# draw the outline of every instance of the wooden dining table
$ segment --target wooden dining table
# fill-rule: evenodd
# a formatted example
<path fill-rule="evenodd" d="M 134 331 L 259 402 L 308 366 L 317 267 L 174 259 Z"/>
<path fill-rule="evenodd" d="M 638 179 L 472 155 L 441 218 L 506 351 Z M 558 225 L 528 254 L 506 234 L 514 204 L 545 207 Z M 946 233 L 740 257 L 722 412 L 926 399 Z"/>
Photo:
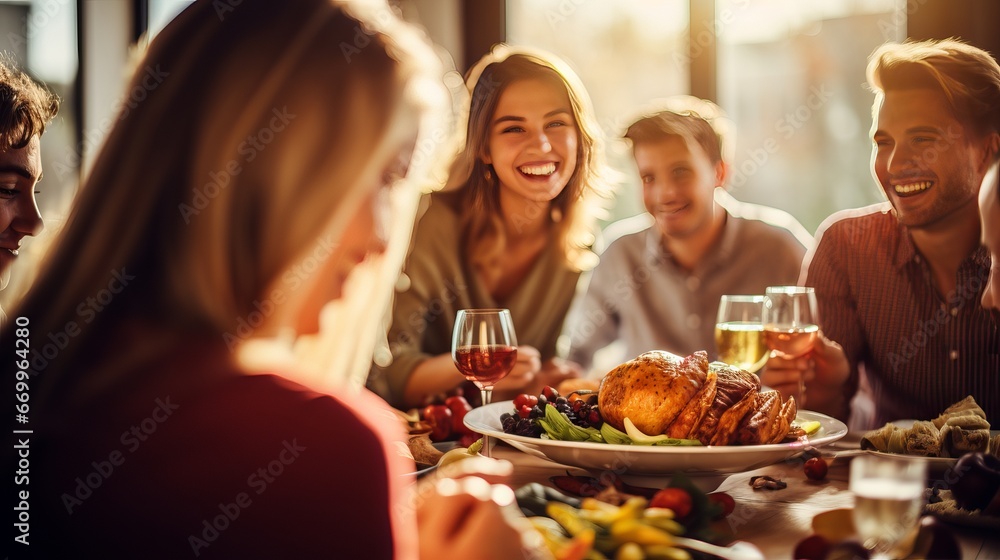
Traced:
<path fill-rule="evenodd" d="M 692 476 L 691 480 L 705 492 L 722 491 L 732 496 L 736 504 L 734 511 L 725 519 L 734 541 L 746 541 L 758 547 L 767 559 L 792 559 L 796 544 L 812 534 L 812 519 L 819 514 L 840 508 L 853 508 L 854 496 L 848 488 L 848 466 L 852 456 L 857 455 L 859 434 L 850 434 L 835 446 L 819 449 L 829 461 L 829 469 L 825 478 L 817 482 L 805 476 L 801 456 L 750 471 L 709 476 Z M 552 486 L 549 477 L 566 474 L 599 474 L 530 455 L 499 442 L 493 449 L 493 457 L 510 461 L 515 466 L 511 485 L 515 488 L 535 482 Z M 961 559 L 991 560 L 1000 559 L 1000 531 L 952 524 L 947 525 L 962 550 Z M 780 490 L 754 490 L 749 484 L 751 476 L 767 475 L 787 483 L 787 487 Z M 665 486 L 671 477 L 631 476 L 626 474 L 621 477 L 630 484 L 655 488 Z"/>

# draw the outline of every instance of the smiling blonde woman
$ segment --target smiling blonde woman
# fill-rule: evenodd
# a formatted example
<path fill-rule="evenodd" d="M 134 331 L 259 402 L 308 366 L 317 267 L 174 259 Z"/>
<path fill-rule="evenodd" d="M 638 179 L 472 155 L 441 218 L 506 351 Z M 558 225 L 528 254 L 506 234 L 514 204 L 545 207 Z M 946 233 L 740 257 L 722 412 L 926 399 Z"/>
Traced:
<path fill-rule="evenodd" d="M 610 194 L 601 131 L 596 124 L 590 100 L 577 75 L 557 57 L 538 50 L 500 45 L 474 65 L 465 78 L 470 97 L 467 114 L 465 145 L 455 161 L 444 192 L 432 194 L 414 236 L 413 246 L 397 292 L 388 340 L 390 353 L 375 369 L 373 383 L 379 383 L 391 402 L 402 409 L 417 406 L 436 394 L 454 390 L 463 381 L 450 356 L 452 330 L 457 309 L 507 307 L 511 312 L 519 344 L 517 365 L 496 387 L 497 399 L 509 398 L 519 392 L 534 392 L 580 373 L 579 368 L 557 356 L 557 341 L 581 271 L 591 268 L 598 258 L 589 250 L 595 239 L 595 219 Z M 476 391 L 465 391 L 465 395 L 476 401 Z"/>

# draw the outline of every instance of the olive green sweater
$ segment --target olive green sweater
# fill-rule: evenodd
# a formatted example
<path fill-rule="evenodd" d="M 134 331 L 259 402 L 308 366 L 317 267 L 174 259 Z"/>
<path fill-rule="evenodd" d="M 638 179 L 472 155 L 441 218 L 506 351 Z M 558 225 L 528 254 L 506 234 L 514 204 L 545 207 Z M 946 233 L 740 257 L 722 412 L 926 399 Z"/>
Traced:
<path fill-rule="evenodd" d="M 457 310 L 469 308 L 508 308 L 512 315 L 518 343 L 537 347 L 543 361 L 555 356 L 557 343 L 565 318 L 574 295 L 579 273 L 571 269 L 557 246 L 550 244 L 540 255 L 518 288 L 504 301 L 496 301 L 486 289 L 465 257 L 460 223 L 459 198 L 454 192 L 430 194 L 423 202 L 430 205 L 416 227 L 410 253 L 397 289 L 388 340 L 394 362 L 384 368 L 374 367 L 369 385 L 395 406 L 401 406 L 403 391 L 413 370 L 425 359 L 450 352 L 453 329 Z M 456 373 L 456 386 L 465 380 Z"/>

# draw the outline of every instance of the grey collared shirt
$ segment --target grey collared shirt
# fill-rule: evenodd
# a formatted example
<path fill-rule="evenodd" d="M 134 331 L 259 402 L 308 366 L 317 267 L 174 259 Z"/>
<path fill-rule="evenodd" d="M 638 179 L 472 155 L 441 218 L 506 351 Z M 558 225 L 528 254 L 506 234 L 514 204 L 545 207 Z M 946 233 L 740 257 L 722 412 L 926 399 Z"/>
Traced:
<path fill-rule="evenodd" d="M 599 264 L 592 272 L 584 295 L 577 298 L 569 315 L 565 330 L 570 339 L 569 359 L 591 369 L 595 352 L 618 340 L 624 347 L 625 360 L 650 350 L 659 349 L 685 356 L 697 350 L 706 350 L 711 360 L 716 358 L 714 330 L 720 297 L 725 294 L 762 294 L 769 285 L 795 285 L 806 248 L 800 240 L 787 229 L 757 219 L 741 218 L 729 213 L 721 236 L 715 247 L 690 271 L 678 265 L 668 252 L 649 215 L 642 215 L 611 225 L 606 237 L 616 237 L 603 253 Z"/>

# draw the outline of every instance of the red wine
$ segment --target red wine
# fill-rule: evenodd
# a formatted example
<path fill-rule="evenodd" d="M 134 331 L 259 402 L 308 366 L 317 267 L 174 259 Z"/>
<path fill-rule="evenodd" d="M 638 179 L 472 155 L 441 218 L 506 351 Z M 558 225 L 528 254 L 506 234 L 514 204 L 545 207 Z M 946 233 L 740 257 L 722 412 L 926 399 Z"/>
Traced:
<path fill-rule="evenodd" d="M 498 346 L 476 347 L 463 347 L 455 350 L 455 363 L 459 370 L 468 380 L 477 382 L 482 385 L 491 386 L 506 376 L 512 370 L 517 358 L 517 348 L 510 346 Z"/>

